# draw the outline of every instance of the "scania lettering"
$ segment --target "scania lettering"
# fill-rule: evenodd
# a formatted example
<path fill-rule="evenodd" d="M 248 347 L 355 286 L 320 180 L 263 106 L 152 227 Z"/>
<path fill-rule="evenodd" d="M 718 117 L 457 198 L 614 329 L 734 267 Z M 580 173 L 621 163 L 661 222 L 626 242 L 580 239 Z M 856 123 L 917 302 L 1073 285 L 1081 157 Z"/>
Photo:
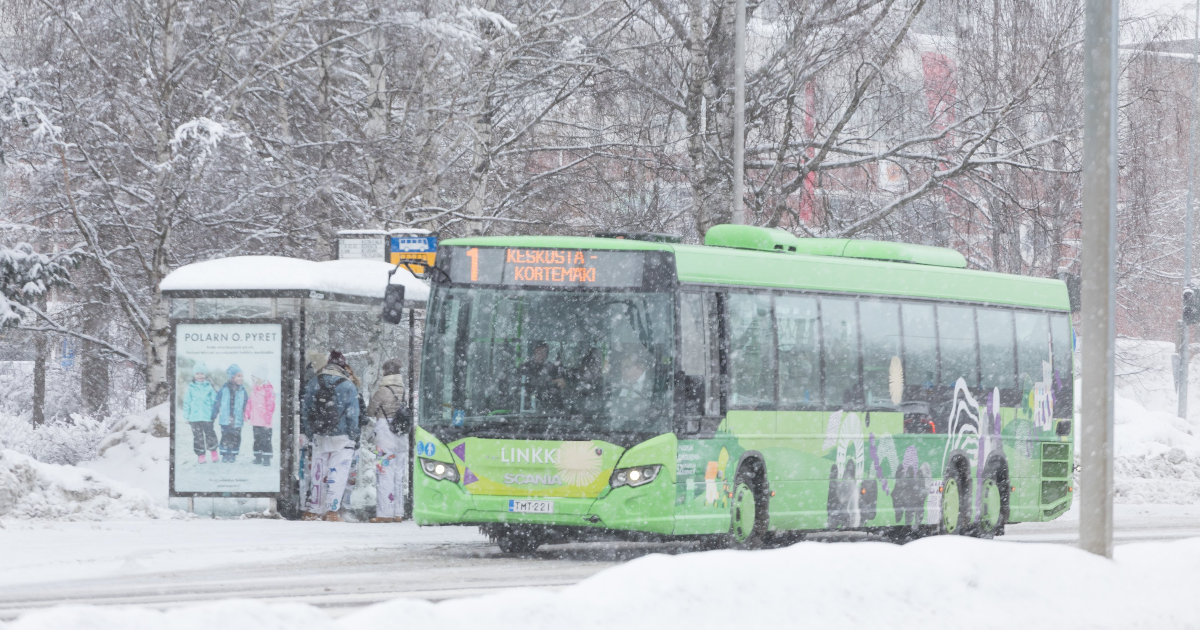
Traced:
<path fill-rule="evenodd" d="M 506 473 L 504 477 L 505 483 L 511 485 L 526 485 L 555 486 L 563 484 L 561 478 L 557 475 L 518 474 Z"/>
<path fill-rule="evenodd" d="M 938 533 L 990 537 L 1003 533 L 1006 523 L 1053 520 L 1069 510 L 1073 496 L 1072 334 L 1067 289 L 1061 281 L 966 270 L 966 260 L 953 250 L 885 242 L 798 238 L 779 230 L 725 224 L 710 229 L 702 246 L 627 239 L 536 236 L 454 239 L 441 244 L 424 334 L 413 484 L 414 518 L 420 525 L 475 524 L 509 552 L 526 551 L 544 543 L 587 538 L 707 538 L 746 548 L 785 532 L 871 531 L 902 539 Z"/>

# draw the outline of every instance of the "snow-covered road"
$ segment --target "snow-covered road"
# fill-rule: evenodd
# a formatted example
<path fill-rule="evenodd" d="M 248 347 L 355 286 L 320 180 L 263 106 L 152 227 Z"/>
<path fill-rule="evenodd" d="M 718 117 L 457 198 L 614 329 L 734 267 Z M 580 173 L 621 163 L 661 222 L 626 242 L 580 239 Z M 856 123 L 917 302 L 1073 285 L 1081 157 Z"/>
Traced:
<path fill-rule="evenodd" d="M 379 525 L 294 522 L 270 520 L 218 520 L 196 519 L 80 523 L 8 521 L 2 534 L 5 544 L 0 559 L 0 620 L 10 620 L 29 610 L 59 604 L 144 605 L 166 608 L 203 601 L 237 598 L 314 604 L 336 614 L 399 597 L 439 600 L 519 587 L 553 589 L 577 582 L 610 566 L 652 553 L 678 554 L 698 549 L 687 543 L 596 543 L 548 546 L 527 557 L 504 556 L 472 527 L 419 528 L 411 524 Z M 1200 537 L 1200 506 L 1117 506 L 1117 543 Z M 1056 522 L 1010 526 L 1006 541 L 1072 544 L 1077 538 L 1077 521 L 1070 514 Z"/>

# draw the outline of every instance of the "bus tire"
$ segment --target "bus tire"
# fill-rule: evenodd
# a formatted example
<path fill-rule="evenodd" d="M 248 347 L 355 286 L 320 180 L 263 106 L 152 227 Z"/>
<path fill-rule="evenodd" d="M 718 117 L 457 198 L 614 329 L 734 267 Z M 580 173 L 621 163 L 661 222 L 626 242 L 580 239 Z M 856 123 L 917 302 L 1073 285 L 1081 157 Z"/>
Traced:
<path fill-rule="evenodd" d="M 731 502 L 731 523 L 729 535 L 730 547 L 740 549 L 754 549 L 762 546 L 767 526 L 767 506 L 757 477 L 748 471 L 739 471 L 736 477 Z"/>
<path fill-rule="evenodd" d="M 507 554 L 525 554 L 534 552 L 541 544 L 540 538 L 532 529 L 516 527 L 504 527 L 496 536 L 496 541 L 501 551 Z"/>
<path fill-rule="evenodd" d="M 970 488 L 965 479 L 965 475 L 952 463 L 946 470 L 941 493 L 941 517 L 938 526 L 939 535 L 967 535 L 971 528 L 970 505 Z"/>
<path fill-rule="evenodd" d="M 1008 485 L 1002 470 L 998 468 L 989 467 L 981 485 L 979 494 L 980 506 L 980 516 L 975 528 L 975 535 L 981 538 L 990 539 L 1003 534 L 1006 521 L 1008 502 Z"/>
<path fill-rule="evenodd" d="M 929 533 L 923 527 L 903 525 L 897 526 L 886 527 L 882 529 L 881 534 L 884 539 L 889 542 L 900 545 L 906 544 L 927 536 Z"/>

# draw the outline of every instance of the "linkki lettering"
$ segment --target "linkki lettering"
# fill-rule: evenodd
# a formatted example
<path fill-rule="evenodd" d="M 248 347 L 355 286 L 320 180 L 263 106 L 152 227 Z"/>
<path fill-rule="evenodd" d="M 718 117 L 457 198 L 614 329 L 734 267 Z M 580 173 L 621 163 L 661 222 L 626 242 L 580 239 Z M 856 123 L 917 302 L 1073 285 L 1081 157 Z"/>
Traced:
<path fill-rule="evenodd" d="M 560 449 L 556 448 L 529 447 L 525 448 L 506 447 L 501 447 L 501 461 L 504 463 L 536 463 L 557 464 L 559 456 Z"/>

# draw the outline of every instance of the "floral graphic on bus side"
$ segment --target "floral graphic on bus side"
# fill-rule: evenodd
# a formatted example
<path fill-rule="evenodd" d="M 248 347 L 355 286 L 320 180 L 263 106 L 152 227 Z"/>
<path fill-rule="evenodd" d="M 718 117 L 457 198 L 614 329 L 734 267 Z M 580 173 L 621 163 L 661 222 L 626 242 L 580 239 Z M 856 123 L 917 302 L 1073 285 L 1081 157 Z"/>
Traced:
<path fill-rule="evenodd" d="M 589 441 L 575 441 L 571 442 L 563 442 L 558 451 L 556 466 L 559 476 L 565 484 L 575 486 L 587 486 L 596 480 L 603 467 L 602 451 Z"/>

